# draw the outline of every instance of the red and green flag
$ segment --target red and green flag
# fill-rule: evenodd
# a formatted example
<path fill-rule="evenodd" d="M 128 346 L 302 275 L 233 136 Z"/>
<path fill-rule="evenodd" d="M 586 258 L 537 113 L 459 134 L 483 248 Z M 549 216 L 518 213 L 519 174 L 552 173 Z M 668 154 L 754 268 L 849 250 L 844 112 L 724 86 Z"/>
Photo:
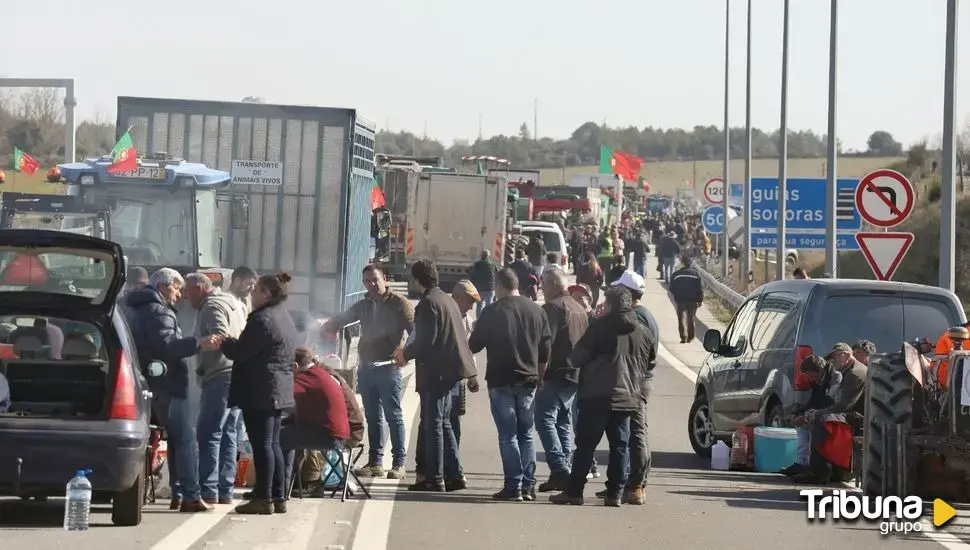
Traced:
<path fill-rule="evenodd" d="M 133 170 L 137 169 L 137 162 L 136 151 L 130 133 L 126 131 L 124 135 L 119 140 L 112 150 L 112 163 L 107 169 L 107 173 L 113 173 Z"/>
<path fill-rule="evenodd" d="M 370 195 L 371 209 L 372 211 L 376 209 L 385 207 L 386 203 L 384 194 L 377 182 L 376 178 L 372 180 L 371 197 Z"/>
<path fill-rule="evenodd" d="M 615 150 L 606 146 L 601 146 L 600 174 L 613 174 L 618 175 L 627 181 L 638 181 L 641 168 L 644 163 L 643 159 L 631 154 Z"/>
<path fill-rule="evenodd" d="M 20 149 L 15 147 L 13 151 L 13 167 L 16 171 L 34 175 L 41 166 L 39 162 L 31 156 Z"/>

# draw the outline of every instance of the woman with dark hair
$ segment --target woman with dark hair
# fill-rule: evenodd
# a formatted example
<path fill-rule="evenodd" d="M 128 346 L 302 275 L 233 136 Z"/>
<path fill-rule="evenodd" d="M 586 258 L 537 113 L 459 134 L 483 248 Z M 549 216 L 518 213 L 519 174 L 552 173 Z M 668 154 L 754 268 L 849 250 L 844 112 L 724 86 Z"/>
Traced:
<path fill-rule="evenodd" d="M 286 512 L 284 485 L 285 475 L 284 456 L 280 441 L 282 411 L 295 407 L 292 362 L 298 344 L 298 336 L 290 315 L 283 304 L 287 297 L 287 287 L 292 277 L 287 273 L 259 276 L 252 293 L 252 312 L 248 317 L 246 327 L 237 339 L 214 336 L 202 341 L 203 349 L 220 348 L 227 358 L 233 361 L 228 406 L 240 408 L 253 450 L 256 483 L 251 500 L 237 507 L 236 512 L 240 514 L 269 514 Z"/>
<path fill-rule="evenodd" d="M 596 255 L 591 251 L 587 251 L 584 257 L 581 258 L 580 263 L 574 266 L 577 284 L 586 284 L 590 289 L 592 294 L 591 298 L 592 302 L 591 304 L 594 310 L 599 300 L 600 291 L 604 281 L 604 274 L 596 258 Z"/>

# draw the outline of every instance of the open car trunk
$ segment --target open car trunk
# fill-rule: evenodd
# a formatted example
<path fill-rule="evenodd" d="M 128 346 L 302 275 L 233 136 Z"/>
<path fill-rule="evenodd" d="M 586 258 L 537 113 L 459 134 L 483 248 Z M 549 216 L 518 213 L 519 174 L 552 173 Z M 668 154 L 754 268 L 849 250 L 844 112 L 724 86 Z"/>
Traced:
<path fill-rule="evenodd" d="M 4 361 L 0 369 L 10 387 L 10 406 L 2 416 L 17 416 L 41 418 L 90 419 L 107 418 L 107 398 L 109 394 L 109 368 L 106 362 L 98 360 L 79 361 L 72 360 L 17 359 Z"/>

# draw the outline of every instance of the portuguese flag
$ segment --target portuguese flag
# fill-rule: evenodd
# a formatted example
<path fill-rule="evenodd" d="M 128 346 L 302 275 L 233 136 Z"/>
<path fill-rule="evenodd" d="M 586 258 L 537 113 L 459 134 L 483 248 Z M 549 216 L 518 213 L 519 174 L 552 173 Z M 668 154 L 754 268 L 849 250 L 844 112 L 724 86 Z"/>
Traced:
<path fill-rule="evenodd" d="M 376 209 L 385 207 L 386 203 L 384 194 L 377 182 L 376 178 L 372 180 L 372 185 L 370 199 L 372 211 Z"/>
<path fill-rule="evenodd" d="M 112 163 L 107 169 L 107 173 L 113 173 L 133 170 L 137 169 L 137 160 L 135 148 L 129 132 L 126 132 L 119 140 L 112 150 Z"/>
<path fill-rule="evenodd" d="M 620 151 L 615 151 L 611 148 L 606 146 L 601 146 L 600 174 L 613 174 L 618 175 L 627 181 L 639 181 L 639 173 L 644 161 L 634 155 Z"/>
<path fill-rule="evenodd" d="M 20 149 L 15 147 L 13 151 L 13 168 L 19 172 L 24 172 L 32 176 L 41 166 L 39 162 L 31 156 Z"/>

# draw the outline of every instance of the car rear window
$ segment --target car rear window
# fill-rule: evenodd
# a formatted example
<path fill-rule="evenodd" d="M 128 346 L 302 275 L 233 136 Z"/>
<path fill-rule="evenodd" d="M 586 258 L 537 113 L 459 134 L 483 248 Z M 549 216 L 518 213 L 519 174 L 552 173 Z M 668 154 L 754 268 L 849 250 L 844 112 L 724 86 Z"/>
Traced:
<path fill-rule="evenodd" d="M 898 351 L 903 342 L 924 336 L 933 341 L 946 329 L 961 322 L 947 303 L 929 297 L 865 294 L 859 295 L 829 296 L 824 303 L 822 316 L 817 328 L 822 345 L 829 346 L 839 342 L 852 343 L 860 338 L 872 341 L 880 353 Z"/>
<path fill-rule="evenodd" d="M 38 292 L 67 295 L 81 295 L 91 299 L 95 305 L 103 302 L 111 285 L 114 269 L 113 261 L 109 255 L 92 251 L 61 248 L 37 248 L 12 246 L 0 249 L 0 292 Z"/>
<path fill-rule="evenodd" d="M 525 231 L 524 234 L 531 238 L 540 238 L 545 245 L 547 252 L 562 252 L 559 234 L 553 231 Z"/>

